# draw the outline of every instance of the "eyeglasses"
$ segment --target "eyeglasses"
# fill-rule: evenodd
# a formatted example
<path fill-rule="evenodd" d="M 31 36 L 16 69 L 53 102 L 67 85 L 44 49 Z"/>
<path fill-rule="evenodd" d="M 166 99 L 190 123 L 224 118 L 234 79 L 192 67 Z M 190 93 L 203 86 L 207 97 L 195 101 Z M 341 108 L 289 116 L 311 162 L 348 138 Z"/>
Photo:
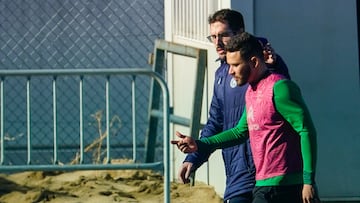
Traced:
<path fill-rule="evenodd" d="M 207 40 L 208 38 L 209 42 L 213 42 L 212 43 L 216 41 L 217 39 L 220 40 L 227 39 L 225 38 L 230 38 L 235 32 L 230 31 L 226 31 L 228 32 L 220 33 L 217 35 L 211 35 L 207 36 Z"/>

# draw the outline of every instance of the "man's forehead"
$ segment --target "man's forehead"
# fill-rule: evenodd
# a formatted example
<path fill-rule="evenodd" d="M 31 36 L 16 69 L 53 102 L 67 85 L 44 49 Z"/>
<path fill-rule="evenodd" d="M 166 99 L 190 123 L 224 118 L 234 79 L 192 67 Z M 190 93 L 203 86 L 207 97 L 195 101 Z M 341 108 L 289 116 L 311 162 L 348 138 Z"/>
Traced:
<path fill-rule="evenodd" d="M 241 55 L 240 51 L 235 51 L 233 52 L 226 52 L 226 59 L 228 62 L 229 63 L 237 63 L 241 61 Z"/>
<path fill-rule="evenodd" d="M 230 51 L 226 52 L 226 54 L 227 57 L 237 58 L 241 58 L 241 54 L 240 51 Z"/>
<path fill-rule="evenodd" d="M 228 29 L 229 27 L 230 26 L 226 23 L 219 21 L 217 21 L 215 22 L 211 24 L 210 23 L 210 28 L 213 29 L 221 29 L 219 28 L 224 29 Z"/>

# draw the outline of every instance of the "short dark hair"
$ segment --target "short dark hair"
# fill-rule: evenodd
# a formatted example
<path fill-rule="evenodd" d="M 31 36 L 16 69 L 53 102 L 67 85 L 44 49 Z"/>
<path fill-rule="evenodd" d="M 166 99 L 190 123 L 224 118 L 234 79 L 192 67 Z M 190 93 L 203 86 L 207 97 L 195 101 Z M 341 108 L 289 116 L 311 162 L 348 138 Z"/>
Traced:
<path fill-rule="evenodd" d="M 242 33 L 236 35 L 231 38 L 225 47 L 226 52 L 233 52 L 240 51 L 240 54 L 243 60 L 250 60 L 251 57 L 256 56 L 260 58 L 263 58 L 263 49 L 258 39 L 254 36 L 246 32 L 242 32 Z"/>
<path fill-rule="evenodd" d="M 241 28 L 244 32 L 245 30 L 244 20 L 241 13 L 237 11 L 229 9 L 223 9 L 216 11 L 216 12 L 208 17 L 208 23 L 211 24 L 217 22 L 227 23 L 232 31 L 236 32 L 240 30 Z"/>

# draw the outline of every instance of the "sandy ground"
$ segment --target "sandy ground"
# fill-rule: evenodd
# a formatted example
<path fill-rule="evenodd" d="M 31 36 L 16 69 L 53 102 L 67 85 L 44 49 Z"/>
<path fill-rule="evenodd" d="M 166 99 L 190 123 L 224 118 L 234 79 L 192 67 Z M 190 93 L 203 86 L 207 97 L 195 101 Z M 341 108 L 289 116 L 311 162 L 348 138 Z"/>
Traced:
<path fill-rule="evenodd" d="M 163 177 L 156 173 L 146 170 L 117 170 L 115 171 L 86 171 L 64 172 L 24 172 L 7 175 L 5 174 L 0 174 L 0 203 L 40 203 L 44 202 L 48 203 L 108 203 L 117 202 L 140 203 L 154 203 L 163 202 Z M 202 183 L 197 183 L 192 187 L 183 184 L 175 183 L 171 183 L 171 202 L 180 203 L 197 203 L 201 202 L 212 203 L 220 203 L 223 201 L 216 194 L 212 187 Z"/>

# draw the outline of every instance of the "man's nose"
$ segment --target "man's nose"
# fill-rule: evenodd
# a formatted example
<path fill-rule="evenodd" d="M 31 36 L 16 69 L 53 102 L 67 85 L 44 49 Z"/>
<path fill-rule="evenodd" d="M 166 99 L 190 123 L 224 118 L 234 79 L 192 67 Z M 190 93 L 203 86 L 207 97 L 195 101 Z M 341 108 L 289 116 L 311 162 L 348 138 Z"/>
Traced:
<path fill-rule="evenodd" d="M 228 72 L 228 74 L 232 75 L 234 72 L 232 66 L 230 66 Z"/>
<path fill-rule="evenodd" d="M 222 48 L 224 44 L 221 38 L 219 37 L 217 37 L 214 42 L 216 45 L 220 45 Z"/>

